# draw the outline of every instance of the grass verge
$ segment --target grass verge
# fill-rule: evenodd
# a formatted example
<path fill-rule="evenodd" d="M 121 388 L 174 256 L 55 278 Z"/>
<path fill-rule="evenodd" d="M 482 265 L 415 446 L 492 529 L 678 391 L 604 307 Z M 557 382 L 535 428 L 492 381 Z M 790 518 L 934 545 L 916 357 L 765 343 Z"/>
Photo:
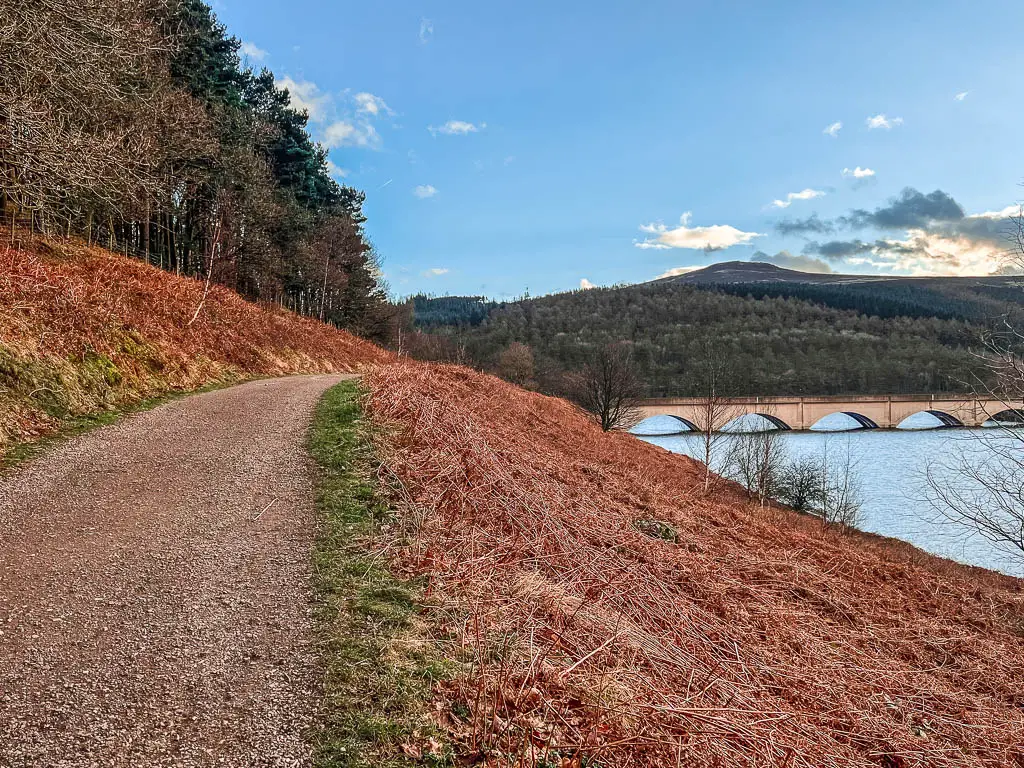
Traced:
<path fill-rule="evenodd" d="M 318 525 L 313 555 L 315 610 L 323 667 L 323 709 L 315 738 L 315 768 L 452 766 L 451 752 L 428 714 L 434 684 L 451 676 L 435 645 L 428 639 L 420 603 L 422 584 L 394 576 L 381 552 L 374 552 L 374 542 L 386 531 L 394 531 L 394 516 L 374 475 L 376 466 L 369 424 L 363 419 L 358 383 L 347 380 L 328 391 L 317 408 L 309 440 L 310 452 L 320 467 L 317 486 Z"/>
<path fill-rule="evenodd" d="M 117 406 L 107 410 L 62 419 L 56 431 L 34 439 L 15 441 L 6 446 L 5 450 L 0 446 L 0 472 L 8 471 L 42 453 L 56 442 L 65 440 L 117 422 L 129 415 L 149 410 L 170 402 L 192 395 L 213 391 L 242 383 L 245 379 L 231 378 L 220 381 L 213 382 L 197 389 L 175 390 L 153 397 Z"/>

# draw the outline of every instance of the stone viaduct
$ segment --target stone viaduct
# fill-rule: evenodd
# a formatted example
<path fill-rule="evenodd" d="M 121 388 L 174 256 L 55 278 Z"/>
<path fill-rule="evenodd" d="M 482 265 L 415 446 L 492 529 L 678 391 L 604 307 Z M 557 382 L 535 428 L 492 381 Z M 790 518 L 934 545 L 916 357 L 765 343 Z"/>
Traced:
<path fill-rule="evenodd" d="M 934 395 L 811 396 L 775 397 L 743 397 L 727 399 L 723 410 L 727 415 L 726 421 L 740 416 L 754 414 L 763 416 L 781 429 L 807 430 L 823 418 L 835 413 L 845 413 L 860 423 L 861 428 L 894 428 L 908 417 L 920 412 L 930 412 L 947 427 L 978 426 L 989 420 L 1024 422 L 1024 404 L 964 395 Z M 699 398 L 659 398 L 642 400 L 638 409 L 643 418 L 659 415 L 675 416 L 690 429 L 701 431 L 697 425 L 706 420 L 706 401 Z M 719 429 L 725 424 L 716 424 L 714 428 Z"/>

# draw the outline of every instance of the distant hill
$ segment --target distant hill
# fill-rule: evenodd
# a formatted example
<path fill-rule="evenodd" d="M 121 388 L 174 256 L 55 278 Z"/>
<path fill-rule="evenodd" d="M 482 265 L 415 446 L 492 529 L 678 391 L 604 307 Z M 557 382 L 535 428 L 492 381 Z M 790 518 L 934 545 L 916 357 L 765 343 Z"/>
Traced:
<path fill-rule="evenodd" d="M 712 348 L 734 371 L 730 378 L 737 394 L 841 394 L 960 391 L 981 372 L 975 353 L 980 336 L 1007 316 L 1024 322 L 1024 277 L 889 277 L 804 273 L 755 262 L 725 262 L 700 270 L 639 285 L 572 292 L 506 303 L 494 303 L 471 297 L 417 298 L 415 312 L 420 328 L 430 336 L 426 357 L 443 357 L 454 348 L 481 367 L 501 373 L 501 355 L 514 341 L 528 345 L 533 352 L 538 386 L 556 392 L 562 373 L 580 368 L 598 346 L 611 341 L 629 341 L 651 396 L 697 394 L 693 369 Z"/>

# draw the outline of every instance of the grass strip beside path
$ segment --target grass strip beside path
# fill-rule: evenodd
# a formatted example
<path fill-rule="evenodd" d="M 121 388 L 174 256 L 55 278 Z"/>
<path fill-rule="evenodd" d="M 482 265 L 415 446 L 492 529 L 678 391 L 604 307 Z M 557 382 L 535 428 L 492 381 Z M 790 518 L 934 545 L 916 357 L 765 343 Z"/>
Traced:
<path fill-rule="evenodd" d="M 450 674 L 427 635 L 419 606 L 422 585 L 392 575 L 387 559 L 373 547 L 385 528 L 393 530 L 394 516 L 376 479 L 370 427 L 363 417 L 359 384 L 354 380 L 341 383 L 327 392 L 317 408 L 310 434 L 310 452 L 318 464 L 317 497 L 318 521 L 313 555 L 315 612 L 323 673 L 323 704 L 318 731 L 314 736 L 316 768 L 452 766 L 450 751 L 428 716 L 433 685 Z"/>

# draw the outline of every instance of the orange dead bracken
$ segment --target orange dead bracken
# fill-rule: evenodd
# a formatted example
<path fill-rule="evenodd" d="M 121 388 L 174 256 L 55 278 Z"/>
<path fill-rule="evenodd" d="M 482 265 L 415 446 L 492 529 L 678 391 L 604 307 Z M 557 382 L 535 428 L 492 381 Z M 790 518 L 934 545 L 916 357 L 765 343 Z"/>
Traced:
<path fill-rule="evenodd" d="M 444 690 L 459 713 L 442 717 L 472 761 L 494 765 L 907 767 L 1024 766 L 1024 594 L 1021 581 L 930 557 L 904 544 L 860 534 L 842 535 L 787 510 L 750 508 L 744 496 L 726 483 L 705 497 L 697 464 L 624 434 L 602 434 L 590 419 L 564 401 L 533 394 L 463 368 L 401 361 L 372 367 L 367 377 L 370 411 L 388 437 L 381 449 L 386 469 L 400 479 L 420 522 L 415 544 L 406 552 L 407 567 L 425 575 L 449 631 L 472 661 L 470 670 Z M 673 540 L 652 536 L 644 521 L 657 521 L 675 530 Z"/>

